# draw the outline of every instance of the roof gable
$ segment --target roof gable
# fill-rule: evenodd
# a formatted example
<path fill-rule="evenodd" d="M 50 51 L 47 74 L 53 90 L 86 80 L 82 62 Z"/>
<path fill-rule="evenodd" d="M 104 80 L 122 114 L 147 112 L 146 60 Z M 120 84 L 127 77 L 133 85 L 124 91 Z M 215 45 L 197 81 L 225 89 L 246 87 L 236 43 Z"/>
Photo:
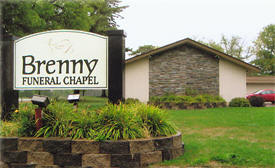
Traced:
<path fill-rule="evenodd" d="M 133 62 L 142 58 L 150 56 L 166 51 L 182 45 L 191 45 L 191 46 L 199 49 L 209 53 L 213 55 L 215 55 L 219 57 L 243 67 L 249 71 L 253 71 L 258 72 L 261 70 L 255 66 L 254 66 L 243 61 L 233 57 L 229 55 L 212 48 L 208 46 L 195 41 L 189 38 L 187 38 L 176 42 L 150 51 L 134 57 L 127 59 L 126 62 L 127 63 Z"/>

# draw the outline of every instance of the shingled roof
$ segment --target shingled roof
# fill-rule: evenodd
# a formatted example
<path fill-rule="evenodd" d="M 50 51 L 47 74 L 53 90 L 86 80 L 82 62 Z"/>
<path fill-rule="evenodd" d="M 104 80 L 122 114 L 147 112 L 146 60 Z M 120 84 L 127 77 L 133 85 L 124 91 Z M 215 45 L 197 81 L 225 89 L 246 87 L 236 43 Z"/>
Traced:
<path fill-rule="evenodd" d="M 257 67 L 247 63 L 243 61 L 233 57 L 229 55 L 212 48 L 208 46 L 193 40 L 189 38 L 187 38 L 176 42 L 150 51 L 136 56 L 128 59 L 124 62 L 128 63 L 133 62 L 140 59 L 157 54 L 161 53 L 174 48 L 184 45 L 191 45 L 191 46 L 199 49 L 224 59 L 228 61 L 243 67 L 249 71 L 258 72 L 260 72 L 260 69 Z"/>

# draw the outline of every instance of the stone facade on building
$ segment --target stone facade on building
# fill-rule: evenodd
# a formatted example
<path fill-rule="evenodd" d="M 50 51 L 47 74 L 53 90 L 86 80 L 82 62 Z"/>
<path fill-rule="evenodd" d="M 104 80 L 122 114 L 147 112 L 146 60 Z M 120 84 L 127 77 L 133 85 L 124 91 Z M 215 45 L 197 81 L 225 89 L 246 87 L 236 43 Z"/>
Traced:
<path fill-rule="evenodd" d="M 219 95 L 219 59 L 213 55 L 189 45 L 182 45 L 175 48 L 153 55 L 151 55 L 149 63 L 149 91 L 150 96 L 158 96 L 166 94 L 185 94 L 186 89 L 190 89 L 198 91 L 199 93 L 203 93 L 215 95 Z"/>

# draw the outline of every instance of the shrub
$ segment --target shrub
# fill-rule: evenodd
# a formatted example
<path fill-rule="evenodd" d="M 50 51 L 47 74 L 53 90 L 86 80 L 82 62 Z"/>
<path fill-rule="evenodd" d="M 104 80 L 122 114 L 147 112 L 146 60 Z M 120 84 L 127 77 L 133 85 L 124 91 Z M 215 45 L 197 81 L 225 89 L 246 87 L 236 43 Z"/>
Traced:
<path fill-rule="evenodd" d="M 224 99 L 220 96 L 214 96 L 213 98 L 215 103 L 226 103 L 225 99 Z"/>
<path fill-rule="evenodd" d="M 185 103 L 185 104 L 189 105 L 195 102 L 195 101 L 194 97 L 190 96 L 182 96 L 180 97 L 181 103 Z"/>
<path fill-rule="evenodd" d="M 216 97 L 208 94 L 201 95 L 203 96 L 203 97 L 206 101 L 206 103 L 216 103 Z"/>
<path fill-rule="evenodd" d="M 195 96 L 199 94 L 199 92 L 197 90 L 189 88 L 186 88 L 185 91 L 185 95 L 190 96 Z"/>
<path fill-rule="evenodd" d="M 18 131 L 18 136 L 34 136 L 36 131 L 35 122 L 35 116 L 34 107 L 32 104 L 28 103 L 21 103 L 19 109 L 21 110 L 15 110 L 15 111 L 12 116 L 12 120 L 16 123 L 17 123 L 18 127 L 17 133 Z"/>
<path fill-rule="evenodd" d="M 192 96 L 186 95 L 168 95 L 167 93 L 167 95 L 156 97 L 158 96 L 151 97 L 149 103 L 150 104 L 156 105 L 158 106 L 159 104 L 161 108 L 165 103 L 172 103 L 190 105 L 195 104 L 205 106 L 203 105 L 207 105 L 209 107 L 216 107 L 221 105 L 222 106 L 226 106 L 226 102 L 222 97 L 218 96 L 208 95 L 208 94 Z M 167 105 L 163 106 L 166 107 L 166 106 Z"/>
<path fill-rule="evenodd" d="M 230 101 L 229 106 L 232 107 L 249 107 L 250 105 L 249 101 L 245 98 L 234 98 Z"/>
<path fill-rule="evenodd" d="M 14 122 L 10 122 L 2 121 L 0 123 L 0 136 L 8 136 L 6 137 L 18 136 L 18 124 Z"/>
<path fill-rule="evenodd" d="M 153 96 L 149 98 L 149 104 L 159 105 L 161 101 L 160 102 L 160 97 L 156 96 Z"/>
<path fill-rule="evenodd" d="M 198 96 L 194 97 L 195 103 L 199 103 L 204 104 L 207 102 L 207 99 L 204 99 L 206 98 L 201 95 L 196 95 Z"/>
<path fill-rule="evenodd" d="M 252 106 L 259 107 L 263 107 L 264 105 L 264 98 L 257 96 L 253 96 L 249 98 L 249 101 Z"/>
<path fill-rule="evenodd" d="M 142 103 L 138 100 L 140 99 L 134 98 L 127 98 L 124 103 L 127 104 L 131 104 Z"/>
<path fill-rule="evenodd" d="M 177 98 L 177 96 L 173 94 L 167 94 L 165 95 L 160 97 L 160 102 L 168 103 L 169 102 L 175 102 Z"/>

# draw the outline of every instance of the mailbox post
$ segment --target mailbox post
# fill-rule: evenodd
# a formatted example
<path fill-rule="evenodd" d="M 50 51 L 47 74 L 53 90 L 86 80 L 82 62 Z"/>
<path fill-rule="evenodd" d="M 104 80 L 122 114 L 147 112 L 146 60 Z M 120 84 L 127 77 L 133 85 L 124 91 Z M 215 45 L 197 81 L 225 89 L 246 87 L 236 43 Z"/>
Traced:
<path fill-rule="evenodd" d="M 47 96 L 34 95 L 31 100 L 34 105 L 38 105 L 38 108 L 35 109 L 35 114 L 36 128 L 37 132 L 42 126 L 42 108 L 48 107 L 47 106 L 50 102 Z"/>
<path fill-rule="evenodd" d="M 69 103 L 73 103 L 75 109 L 76 111 L 78 107 L 78 103 L 80 99 L 80 94 L 71 94 L 73 95 L 68 95 L 68 98 L 67 99 Z"/>

